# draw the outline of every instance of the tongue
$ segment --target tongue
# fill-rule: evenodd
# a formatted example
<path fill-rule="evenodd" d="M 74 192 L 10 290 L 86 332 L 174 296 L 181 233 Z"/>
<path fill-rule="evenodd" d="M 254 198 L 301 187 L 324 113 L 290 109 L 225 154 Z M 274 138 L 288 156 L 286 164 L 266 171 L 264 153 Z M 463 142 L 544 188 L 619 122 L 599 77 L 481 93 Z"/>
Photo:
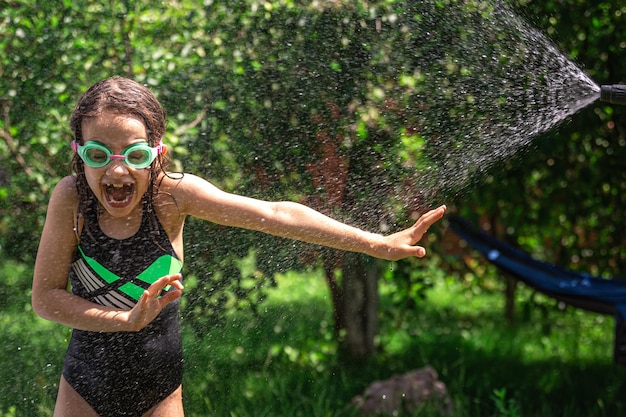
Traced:
<path fill-rule="evenodd" d="M 127 198 L 130 187 L 121 187 L 117 188 L 113 187 L 109 187 L 108 189 L 108 193 L 110 198 L 115 201 L 123 201 Z"/>

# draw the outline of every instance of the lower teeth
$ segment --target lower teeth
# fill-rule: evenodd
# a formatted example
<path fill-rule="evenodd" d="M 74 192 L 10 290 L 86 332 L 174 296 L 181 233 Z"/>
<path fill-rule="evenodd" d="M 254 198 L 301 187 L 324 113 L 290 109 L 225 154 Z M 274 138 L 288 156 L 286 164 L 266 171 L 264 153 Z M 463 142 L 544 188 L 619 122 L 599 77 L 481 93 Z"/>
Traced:
<path fill-rule="evenodd" d="M 121 187 L 123 188 L 115 187 L 107 187 L 107 196 L 110 202 L 119 204 L 128 202 L 132 195 L 132 191 L 131 187 Z"/>

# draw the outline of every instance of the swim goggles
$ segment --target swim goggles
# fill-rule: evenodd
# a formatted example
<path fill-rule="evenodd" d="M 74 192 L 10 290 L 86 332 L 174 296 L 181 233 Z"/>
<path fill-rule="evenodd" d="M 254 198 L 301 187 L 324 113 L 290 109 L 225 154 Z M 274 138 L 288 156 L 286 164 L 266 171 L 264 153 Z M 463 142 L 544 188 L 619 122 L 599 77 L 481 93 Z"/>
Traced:
<path fill-rule="evenodd" d="M 79 145 L 75 140 L 71 144 L 75 154 L 76 152 L 85 164 L 93 168 L 100 168 L 106 166 L 114 159 L 121 159 L 128 166 L 135 169 L 141 169 L 149 167 L 159 154 L 166 154 L 166 146 L 160 142 L 158 146 L 152 147 L 145 143 L 139 143 L 131 145 L 124 149 L 120 155 L 114 154 L 107 146 L 95 141 L 88 141 L 83 145 Z"/>

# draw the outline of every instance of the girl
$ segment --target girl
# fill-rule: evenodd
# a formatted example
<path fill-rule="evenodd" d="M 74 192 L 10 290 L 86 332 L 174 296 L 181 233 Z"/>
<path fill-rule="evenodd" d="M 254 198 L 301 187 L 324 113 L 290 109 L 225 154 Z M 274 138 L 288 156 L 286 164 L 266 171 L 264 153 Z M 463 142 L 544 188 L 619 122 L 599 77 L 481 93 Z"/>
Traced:
<path fill-rule="evenodd" d="M 275 235 L 391 260 L 412 256 L 423 257 L 426 249 L 416 245 L 430 226 L 443 216 L 447 207 L 442 206 L 423 215 L 413 227 L 388 236 L 370 233 L 333 220 L 305 206 L 290 202 L 267 202 L 227 193 L 199 177 L 189 174 L 173 175 L 165 171 L 165 113 L 154 95 L 142 85 L 126 78 L 114 77 L 96 83 L 79 99 L 71 118 L 74 175 L 63 178 L 52 192 L 35 265 L 32 298 L 33 307 L 38 316 L 69 326 L 73 329 L 62 373 L 54 415 L 64 417 L 109 416 L 182 416 L 182 354 L 178 317 L 178 300 L 182 293 L 183 227 L 186 216 L 194 216 L 216 223 L 261 231 Z"/>

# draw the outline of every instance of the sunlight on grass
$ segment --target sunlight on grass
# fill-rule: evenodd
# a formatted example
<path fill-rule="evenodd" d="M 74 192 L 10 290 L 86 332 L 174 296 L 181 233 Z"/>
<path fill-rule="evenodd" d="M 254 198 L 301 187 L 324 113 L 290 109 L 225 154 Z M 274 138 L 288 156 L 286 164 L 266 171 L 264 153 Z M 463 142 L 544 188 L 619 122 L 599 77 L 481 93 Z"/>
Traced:
<path fill-rule="evenodd" d="M 229 313 L 224 323 L 204 330 L 200 336 L 183 321 L 185 356 L 184 396 L 186 415 L 193 417 L 218 416 L 244 417 L 261 416 L 304 416 L 354 417 L 351 399 L 373 381 L 429 365 L 433 366 L 448 389 L 457 408 L 457 416 L 503 417 L 519 411 L 521 417 L 605 417 L 625 414 L 626 367 L 612 364 L 613 318 L 568 308 L 560 311 L 555 302 L 522 286 L 518 288 L 515 323 L 509 324 L 503 317 L 502 281 L 484 276 L 480 284 L 446 276 L 440 271 L 433 271 L 433 287 L 410 308 L 399 309 L 389 302 L 393 289 L 381 281 L 379 354 L 358 368 L 345 367 L 337 359 L 329 294 L 321 270 L 300 273 L 288 272 L 277 277 L 278 286 L 271 289 L 256 318 L 249 312 Z M 38 319 L 30 308 L 27 291 L 12 294 L 0 320 L 3 350 L 11 365 L 0 367 L 0 417 L 51 415 L 70 329 Z M 23 279 L 30 279 L 28 270 L 18 269 Z"/>
<path fill-rule="evenodd" d="M 423 308 L 442 314 L 453 309 L 456 320 L 441 320 L 447 323 L 439 327 L 438 333 L 453 332 L 461 337 L 466 345 L 475 349 L 500 354 L 515 354 L 523 361 L 530 362 L 551 359 L 566 361 L 592 361 L 604 358 L 610 360 L 613 353 L 613 318 L 572 308 L 564 308 L 559 312 L 557 302 L 520 284 L 517 291 L 517 309 L 516 322 L 509 324 L 504 317 L 504 298 L 501 291 L 481 291 L 471 290 L 458 281 L 449 279 L 435 283 Z M 529 310 L 529 317 L 523 317 L 525 310 Z"/>
<path fill-rule="evenodd" d="M 291 271 L 276 275 L 277 287 L 269 290 L 269 297 L 266 304 L 271 305 L 283 303 L 309 301 L 319 305 L 320 309 L 325 309 L 330 308 L 329 294 L 322 269 L 314 269 L 303 273 Z"/>
<path fill-rule="evenodd" d="M 1 345 L 4 356 L 3 365 L 0 369 L 0 380 L 3 381 L 0 390 L 0 415 L 4 417 L 9 416 L 27 416 L 52 415 L 52 411 L 62 367 L 62 360 L 69 337 L 69 332 L 67 328 L 35 317 L 33 311 L 21 313 L 13 312 L 5 312 L 0 319 L 0 333 L 2 337 Z M 10 412 L 11 408 L 16 410 L 15 415 Z"/>

